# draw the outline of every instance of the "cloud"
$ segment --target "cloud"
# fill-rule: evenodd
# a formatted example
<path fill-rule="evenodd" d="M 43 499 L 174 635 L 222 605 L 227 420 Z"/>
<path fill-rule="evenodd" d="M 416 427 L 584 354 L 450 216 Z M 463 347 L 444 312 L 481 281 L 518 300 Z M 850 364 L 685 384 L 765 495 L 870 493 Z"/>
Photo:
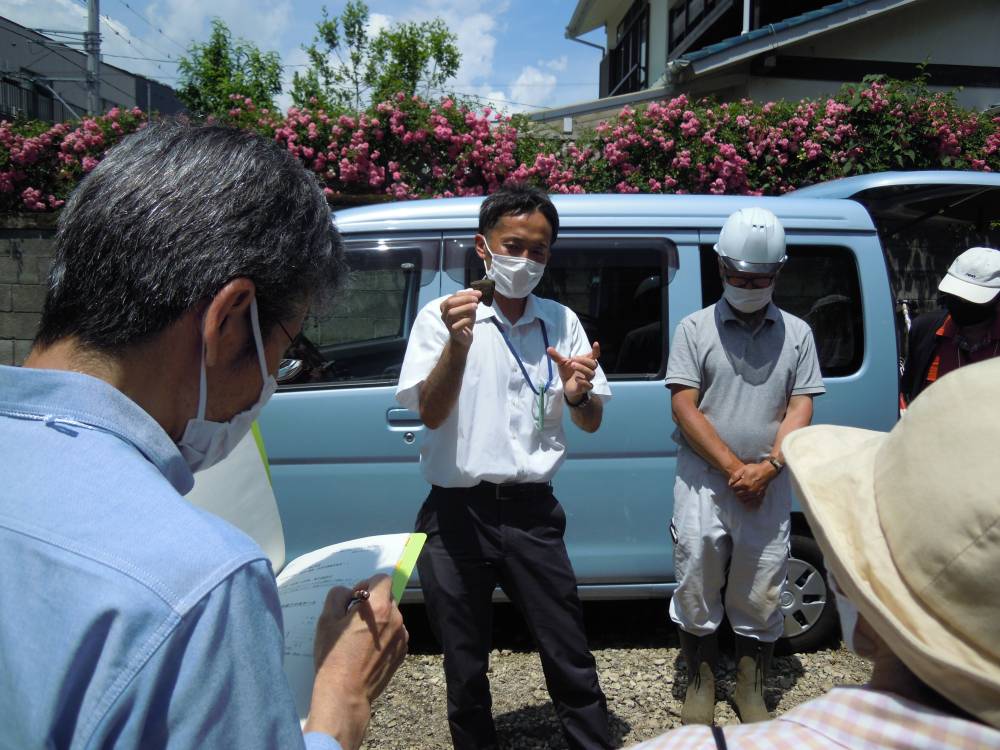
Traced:
<path fill-rule="evenodd" d="M 557 78 L 554 74 L 542 71 L 533 66 L 525 66 L 512 85 L 510 98 L 515 104 L 510 105 L 519 111 L 532 108 L 531 104 L 537 107 L 549 107 L 552 103 L 552 96 L 556 88 Z"/>
<path fill-rule="evenodd" d="M 540 60 L 537 64 L 541 67 L 545 67 L 551 70 L 559 72 L 565 72 L 568 67 L 568 55 L 563 55 L 556 59 L 545 61 Z"/>
<path fill-rule="evenodd" d="M 147 7 L 147 16 L 159 28 L 170 30 L 170 36 L 185 45 L 195 40 L 201 41 L 208 37 L 211 19 L 217 17 L 223 19 L 234 36 L 247 39 L 266 51 L 274 49 L 274 39 L 280 37 L 289 26 L 292 9 L 291 0 L 212 0 L 211 4 L 200 0 L 156 0 Z"/>
<path fill-rule="evenodd" d="M 393 17 L 389 15 L 374 13 L 369 13 L 369 22 L 366 29 L 369 38 L 373 38 L 381 31 L 390 27 L 393 22 Z"/>

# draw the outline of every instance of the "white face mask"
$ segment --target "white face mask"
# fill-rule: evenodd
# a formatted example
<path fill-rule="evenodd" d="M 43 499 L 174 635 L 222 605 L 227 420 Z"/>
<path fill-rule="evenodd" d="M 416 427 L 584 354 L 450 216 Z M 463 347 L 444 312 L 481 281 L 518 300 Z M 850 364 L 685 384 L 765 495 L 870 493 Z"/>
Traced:
<path fill-rule="evenodd" d="M 724 281 L 724 291 L 723 295 L 726 300 L 735 310 L 745 313 L 750 313 L 758 311 L 770 303 L 773 295 L 774 283 L 764 289 L 735 287 Z"/>
<path fill-rule="evenodd" d="M 850 652 L 857 653 L 855 645 L 855 629 L 857 625 L 859 613 L 857 609 L 843 593 L 839 588 L 835 580 L 832 576 L 828 576 L 829 588 L 833 594 L 840 623 L 844 645 Z"/>
<path fill-rule="evenodd" d="M 267 369 L 259 323 L 256 299 L 251 300 L 251 322 L 263 385 L 259 398 L 249 409 L 238 414 L 227 422 L 206 421 L 207 389 L 204 344 L 202 350 L 198 408 L 197 417 L 188 421 L 185 431 L 178 445 L 181 453 L 193 472 L 207 469 L 225 458 L 248 433 L 260 412 L 277 388 L 277 382 Z"/>
<path fill-rule="evenodd" d="M 497 292 L 510 299 L 520 299 L 526 297 L 534 290 L 544 274 L 545 265 L 527 258 L 493 254 L 484 237 L 484 246 L 491 259 L 491 263 L 486 270 L 486 276 L 495 282 Z"/>

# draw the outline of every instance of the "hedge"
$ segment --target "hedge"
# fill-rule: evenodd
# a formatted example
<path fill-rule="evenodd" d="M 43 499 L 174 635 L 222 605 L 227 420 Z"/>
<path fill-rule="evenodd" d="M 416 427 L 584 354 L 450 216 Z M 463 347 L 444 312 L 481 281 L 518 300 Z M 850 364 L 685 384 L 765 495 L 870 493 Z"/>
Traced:
<path fill-rule="evenodd" d="M 489 193 L 509 179 L 527 180 L 554 192 L 632 192 L 779 195 L 805 185 L 850 175 L 896 169 L 945 169 L 1000 170 L 1000 120 L 958 106 L 953 92 L 930 92 L 925 80 L 903 81 L 873 77 L 860 84 L 845 85 L 835 97 L 794 102 L 692 102 L 684 95 L 636 109 L 628 108 L 578 141 L 565 142 L 543 133 L 521 116 L 509 116 L 447 97 L 435 102 L 400 94 L 357 115 L 294 107 L 285 114 L 257 107 L 251 99 L 234 94 L 231 109 L 216 121 L 252 130 L 278 142 L 317 175 L 332 203 L 345 196 L 379 195 L 397 199 Z M 115 109 L 105 115 L 53 126 L 35 121 L 0 122 L 0 213 L 58 210 L 75 185 L 119 139 L 148 123 L 143 111 Z"/>

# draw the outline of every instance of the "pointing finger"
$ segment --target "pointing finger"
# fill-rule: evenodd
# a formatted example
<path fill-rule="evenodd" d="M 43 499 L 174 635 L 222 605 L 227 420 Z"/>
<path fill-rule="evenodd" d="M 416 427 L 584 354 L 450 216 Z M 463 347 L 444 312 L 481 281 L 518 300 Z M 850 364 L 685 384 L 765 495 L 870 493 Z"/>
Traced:
<path fill-rule="evenodd" d="M 546 351 L 549 356 L 560 368 L 569 363 L 568 359 L 558 352 L 555 348 L 550 346 Z"/>
<path fill-rule="evenodd" d="M 591 356 L 594 360 L 598 360 L 600 357 L 600 345 L 598 341 L 594 341 L 592 345 L 592 352 Z"/>

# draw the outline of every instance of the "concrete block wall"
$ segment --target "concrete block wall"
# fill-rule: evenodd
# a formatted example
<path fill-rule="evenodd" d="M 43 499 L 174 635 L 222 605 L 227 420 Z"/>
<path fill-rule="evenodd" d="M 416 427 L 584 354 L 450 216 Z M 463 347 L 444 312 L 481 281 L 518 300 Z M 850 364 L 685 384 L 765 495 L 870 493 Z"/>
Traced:
<path fill-rule="evenodd" d="M 0 365 L 21 365 L 29 353 L 41 316 L 54 249 L 57 214 L 0 216 Z M 399 325 L 398 311 L 389 306 L 389 312 L 377 320 L 372 316 L 356 322 L 358 329 L 348 335 L 354 339 L 386 334 L 382 331 L 395 332 Z M 334 210 L 388 201 L 390 197 L 382 195 L 338 196 Z M 392 284 L 383 279 L 381 289 L 392 291 Z M 363 289 L 358 297 L 366 297 Z"/>
<path fill-rule="evenodd" d="M 47 279 L 52 260 L 56 217 L 49 215 L 0 218 L 0 365 L 20 365 L 28 355 L 39 323 L 47 286 Z"/>

